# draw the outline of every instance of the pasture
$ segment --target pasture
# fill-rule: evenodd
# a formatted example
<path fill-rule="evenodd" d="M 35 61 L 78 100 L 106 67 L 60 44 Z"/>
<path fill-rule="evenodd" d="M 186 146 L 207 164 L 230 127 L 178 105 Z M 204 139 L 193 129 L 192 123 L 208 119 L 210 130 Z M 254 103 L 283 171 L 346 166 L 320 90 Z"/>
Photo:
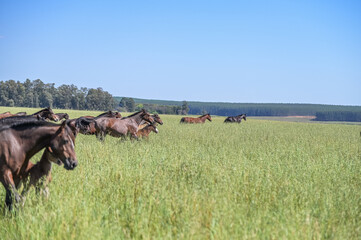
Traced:
<path fill-rule="evenodd" d="M 16 213 L 9 213 L 4 206 L 5 190 L 0 188 L 0 239 L 213 239 L 361 239 L 361 126 L 353 125 L 281 122 L 251 119 L 239 124 L 223 124 L 225 117 L 212 116 L 212 121 L 201 125 L 179 124 L 181 116 L 160 115 L 165 125 L 158 126 L 159 134 L 150 133 L 149 140 L 125 141 L 107 136 L 104 143 L 98 142 L 94 136 L 79 135 L 76 140 L 76 149 L 79 165 L 72 172 L 53 164 L 53 180 L 49 186 L 50 194 L 48 199 L 35 194 L 34 188 L 30 191 L 23 207 L 19 207 Z M 66 112 L 73 118 L 85 115 L 96 115 L 101 112 L 61 110 L 55 108 L 54 112 Z M 37 111 L 33 109 L 0 107 L 1 112 Z M 35 162 L 41 157 L 40 152 L 31 161 Z"/>

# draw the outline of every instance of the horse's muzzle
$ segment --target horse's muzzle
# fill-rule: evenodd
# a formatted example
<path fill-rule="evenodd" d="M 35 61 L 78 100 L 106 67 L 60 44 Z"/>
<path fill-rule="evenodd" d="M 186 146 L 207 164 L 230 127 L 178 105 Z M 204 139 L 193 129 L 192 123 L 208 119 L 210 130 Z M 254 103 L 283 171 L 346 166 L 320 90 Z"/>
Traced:
<path fill-rule="evenodd" d="M 67 170 L 73 170 L 78 164 L 79 163 L 75 160 L 71 160 L 70 158 L 67 158 L 67 160 L 66 158 L 64 162 L 63 160 L 64 166 L 64 168 Z"/>

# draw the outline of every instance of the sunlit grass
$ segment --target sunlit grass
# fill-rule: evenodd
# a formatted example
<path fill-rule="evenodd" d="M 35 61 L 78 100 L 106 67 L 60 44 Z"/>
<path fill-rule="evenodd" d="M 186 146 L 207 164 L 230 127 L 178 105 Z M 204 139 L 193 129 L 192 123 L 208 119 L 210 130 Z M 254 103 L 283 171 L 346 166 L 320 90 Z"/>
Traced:
<path fill-rule="evenodd" d="M 123 141 L 108 136 L 103 144 L 97 141 L 94 136 L 79 136 L 75 142 L 79 165 L 73 172 L 53 165 L 53 180 L 49 187 L 51 195 L 47 200 L 31 191 L 24 206 L 12 215 L 6 212 L 3 207 L 0 216 L 0 235 L 2 239 L 122 239 L 127 238 L 234 239 L 321 239 L 325 238 L 348 239 L 359 239 L 361 235 L 361 147 L 360 126 L 275 122 L 250 119 L 240 124 L 223 124 L 223 117 L 213 117 L 213 121 L 200 125 L 189 125 L 179 124 L 180 116 L 169 116 L 163 115 L 164 125 L 158 127 L 159 134 L 152 133 L 148 141 Z M 95 115 L 100 112 L 69 111 L 70 117 L 78 117 L 84 115 Z M 0 200 L 4 203 L 5 191 L 1 187 Z M 0 107 L 0 113 L 9 109 Z M 21 108 L 12 111 L 25 111 Z M 39 153 L 33 161 L 40 158 Z M 28 108 L 29 113 L 36 111 Z"/>

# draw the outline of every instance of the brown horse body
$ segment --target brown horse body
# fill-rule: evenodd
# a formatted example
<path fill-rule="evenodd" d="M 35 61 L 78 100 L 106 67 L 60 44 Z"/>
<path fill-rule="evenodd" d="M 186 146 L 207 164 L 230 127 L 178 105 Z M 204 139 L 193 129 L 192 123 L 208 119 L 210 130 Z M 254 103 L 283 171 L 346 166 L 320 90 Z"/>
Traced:
<path fill-rule="evenodd" d="M 154 125 L 156 124 L 148 124 L 148 125 L 141 129 L 137 131 L 137 137 L 140 137 L 148 139 L 150 133 L 153 132 L 157 133 L 159 132 L 156 126 Z"/>
<path fill-rule="evenodd" d="M 210 114 L 206 114 L 204 115 L 203 115 L 199 117 L 195 118 L 191 117 L 183 117 L 180 121 L 180 123 L 205 123 L 205 119 L 206 120 L 212 121 Z"/>
<path fill-rule="evenodd" d="M 13 114 L 12 114 L 8 111 L 9 112 L 5 112 L 1 114 L 0 115 L 0 119 L 1 119 L 14 116 L 25 116 L 26 114 L 26 112 L 20 112 Z"/>
<path fill-rule="evenodd" d="M 75 138 L 72 131 L 68 126 L 65 121 L 61 125 L 40 121 L 28 122 L 16 124 L 9 126 L 2 126 L 0 129 L 0 139 L 3 139 L 0 143 L 0 181 L 6 189 L 6 204 L 11 210 L 14 197 L 17 202 L 21 199 L 17 189 L 27 173 L 30 158 L 42 149 L 46 147 L 58 163 L 62 162 L 67 170 L 73 169 L 77 166 L 77 162 L 74 147 L 74 142 Z"/>
<path fill-rule="evenodd" d="M 129 116 L 121 118 L 121 119 L 117 118 L 107 119 L 101 119 L 101 121 L 97 121 L 98 125 L 97 132 L 97 136 L 100 140 L 104 140 L 104 137 L 108 134 L 114 137 L 120 137 L 124 138 L 129 135 L 132 138 L 138 138 L 136 133 L 140 124 L 144 121 L 153 124 L 154 120 L 150 114 L 144 110 L 140 111 L 135 113 Z"/>

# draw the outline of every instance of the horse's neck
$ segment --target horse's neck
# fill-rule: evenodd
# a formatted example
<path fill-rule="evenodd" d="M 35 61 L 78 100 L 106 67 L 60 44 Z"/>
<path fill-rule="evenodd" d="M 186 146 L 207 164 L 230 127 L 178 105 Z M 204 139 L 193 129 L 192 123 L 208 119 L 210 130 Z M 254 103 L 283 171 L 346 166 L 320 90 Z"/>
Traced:
<path fill-rule="evenodd" d="M 45 130 L 44 128 L 46 127 L 35 128 L 27 130 L 24 130 L 21 135 L 22 139 L 22 143 L 24 151 L 26 154 L 28 159 L 29 159 L 38 152 L 49 144 L 52 137 L 58 129 L 60 127 L 56 126 L 47 126 Z"/>
<path fill-rule="evenodd" d="M 206 116 L 200 117 L 201 121 L 204 122 L 205 122 L 205 121 L 207 117 L 208 116 Z"/>
<path fill-rule="evenodd" d="M 135 116 L 131 118 L 138 126 L 142 124 L 143 122 L 143 120 L 145 124 L 146 121 L 144 121 L 141 116 L 140 114 L 136 115 Z"/>

